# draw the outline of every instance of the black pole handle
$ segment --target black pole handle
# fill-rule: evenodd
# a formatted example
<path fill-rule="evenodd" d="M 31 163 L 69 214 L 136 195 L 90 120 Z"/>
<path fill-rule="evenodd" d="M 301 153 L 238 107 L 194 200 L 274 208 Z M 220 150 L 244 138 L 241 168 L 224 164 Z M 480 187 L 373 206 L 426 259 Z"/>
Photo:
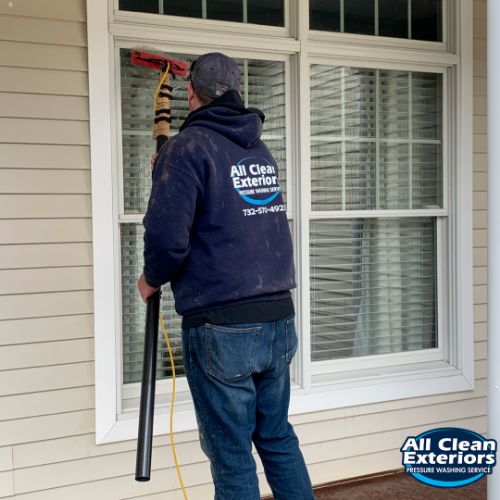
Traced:
<path fill-rule="evenodd" d="M 168 137 L 163 135 L 161 135 L 157 137 L 156 142 L 156 152 L 158 153 L 161 147 L 168 139 Z"/>
<path fill-rule="evenodd" d="M 149 481 L 151 470 L 152 444 L 153 436 L 155 396 L 157 351 L 158 341 L 158 331 L 160 300 L 160 289 L 149 298 L 147 304 L 147 308 L 144 349 L 143 373 L 141 387 L 140 407 L 135 477 L 136 481 Z"/>

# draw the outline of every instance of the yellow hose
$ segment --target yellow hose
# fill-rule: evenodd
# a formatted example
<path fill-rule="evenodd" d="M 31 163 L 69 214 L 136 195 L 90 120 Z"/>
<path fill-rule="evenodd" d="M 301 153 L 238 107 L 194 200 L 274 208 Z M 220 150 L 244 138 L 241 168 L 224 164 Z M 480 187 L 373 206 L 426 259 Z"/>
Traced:
<path fill-rule="evenodd" d="M 153 105 L 155 112 L 158 108 L 158 102 L 157 102 L 161 89 L 161 87 L 164 83 L 168 76 L 170 68 L 170 64 L 169 62 L 161 78 L 160 79 L 158 84 L 156 88 L 154 99 L 154 107 Z"/>
<path fill-rule="evenodd" d="M 176 389 L 176 375 L 174 359 L 168 335 L 163 316 L 160 311 L 159 317 L 163 332 L 166 345 L 168 350 L 172 371 L 172 392 L 170 412 L 170 428 L 169 433 L 173 456 L 179 481 L 183 494 L 185 500 L 188 500 L 188 498 L 183 481 L 178 460 L 174 441 L 173 424 L 174 409 Z M 170 62 L 162 75 L 155 92 L 154 109 L 157 110 L 157 102 L 161 87 L 167 78 L 170 68 Z"/>
<path fill-rule="evenodd" d="M 175 401 L 176 381 L 176 375 L 173 354 L 163 316 L 160 312 L 160 321 L 168 351 L 172 370 L 172 394 L 170 412 L 170 439 L 172 450 L 174 460 L 180 485 L 183 493 L 184 499 L 188 500 L 188 498 L 183 481 L 177 456 L 174 440 L 173 425 L 174 405 Z"/>

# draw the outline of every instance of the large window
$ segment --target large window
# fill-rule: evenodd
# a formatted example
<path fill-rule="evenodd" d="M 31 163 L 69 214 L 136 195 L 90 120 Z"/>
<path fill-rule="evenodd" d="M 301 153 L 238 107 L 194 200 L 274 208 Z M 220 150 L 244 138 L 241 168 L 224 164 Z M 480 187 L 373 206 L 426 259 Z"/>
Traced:
<path fill-rule="evenodd" d="M 158 83 L 158 71 L 131 64 L 131 50 L 122 47 L 119 51 L 120 67 L 121 136 L 122 150 L 122 208 L 120 216 L 121 271 L 122 293 L 121 307 L 123 351 L 123 383 L 128 384 L 140 381 L 142 373 L 145 316 L 146 310 L 136 288 L 137 277 L 142 273 L 143 233 L 142 218 L 146 210 L 151 184 L 150 158 L 156 146 L 150 135 L 154 116 L 151 103 Z M 265 113 L 266 117 L 263 129 L 263 137 L 277 161 L 283 193 L 286 199 L 285 64 L 279 61 L 244 59 L 237 59 L 241 69 L 243 98 L 247 106 L 257 107 Z M 163 288 L 161 309 L 170 335 L 178 375 L 183 375 L 183 365 L 180 332 L 182 319 L 175 313 L 172 293 L 168 285 Z M 188 113 L 186 81 L 177 77 L 171 83 L 174 89 L 171 104 L 171 133 L 175 135 Z M 170 362 L 161 330 L 159 336 L 160 353 L 157 363 L 157 378 L 171 377 Z M 168 56 L 190 63 L 196 55 L 169 52 Z"/>
<path fill-rule="evenodd" d="M 295 296 L 300 346 L 292 368 L 294 387 L 291 407 L 303 411 L 469 388 L 471 381 L 470 289 L 470 188 L 468 140 L 472 135 L 467 117 L 470 61 L 463 61 L 464 12 L 468 0 L 382 0 L 236 1 L 110 0 L 110 22 L 96 49 L 89 45 L 91 60 L 112 37 L 109 61 L 95 76 L 97 94 L 111 88 L 108 111 L 112 136 L 106 143 L 106 133 L 95 133 L 92 147 L 104 150 L 111 144 L 109 155 L 96 153 L 96 161 L 110 160 L 93 170 L 94 218 L 113 230 L 112 241 L 96 225 L 95 256 L 106 255 L 115 267 L 96 273 L 96 296 L 112 299 L 115 315 L 96 298 L 97 367 L 112 375 L 99 377 L 98 398 L 108 409 L 107 420 L 98 416 L 98 440 L 130 436 L 137 410 L 142 363 L 145 308 L 134 286 L 143 266 L 143 218 L 151 186 L 150 157 L 155 148 L 150 132 L 153 119 L 152 100 L 158 80 L 158 72 L 130 64 L 130 50 L 143 46 L 189 63 L 203 52 L 222 51 L 236 58 L 243 74 L 242 92 L 246 105 L 261 108 L 266 115 L 263 137 L 277 160 L 294 241 L 298 286 Z M 169 286 L 163 287 L 162 308 L 172 340 L 181 396 L 179 428 L 195 425 L 183 372 L 180 327 Z M 172 134 L 176 134 L 187 113 L 186 82 L 178 77 L 173 81 Z M 157 370 L 161 406 L 168 407 L 170 367 L 161 336 Z M 103 99 L 91 117 L 93 130 L 101 127 Z M 88 0 L 92 11 L 103 13 L 100 0 Z M 111 204 L 103 171 L 110 173 Z M 104 431 L 116 420 L 121 431 Z M 110 342 L 104 333 L 116 332 L 116 342 Z M 106 82 L 98 80 L 111 67 Z"/>
<path fill-rule="evenodd" d="M 414 209 L 442 208 L 442 78 L 440 74 L 317 65 L 311 67 L 311 188 L 312 210 L 333 215 L 346 211 L 385 211 L 375 218 L 324 219 L 311 222 L 311 349 L 312 361 L 437 348 L 437 312 L 436 217 L 411 217 Z M 405 217 L 394 218 L 391 209 L 406 209 Z"/>

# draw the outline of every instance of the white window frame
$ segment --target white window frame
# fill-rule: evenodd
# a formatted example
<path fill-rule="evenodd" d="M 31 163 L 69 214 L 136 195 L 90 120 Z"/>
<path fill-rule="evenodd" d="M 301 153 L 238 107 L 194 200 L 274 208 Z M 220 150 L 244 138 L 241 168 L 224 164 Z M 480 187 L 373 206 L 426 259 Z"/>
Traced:
<path fill-rule="evenodd" d="M 121 244 L 119 233 L 116 229 L 116 225 L 141 223 L 145 214 L 125 214 L 125 208 L 123 174 L 123 170 L 117 167 L 123 163 L 122 154 L 121 114 L 120 103 L 121 98 L 120 83 L 117 77 L 120 73 L 120 61 L 119 54 L 121 48 L 133 48 L 131 42 L 116 39 L 114 45 L 114 71 L 111 76 L 111 82 L 114 94 L 114 106 L 116 111 L 115 130 L 115 143 L 114 154 L 118 160 L 113 163 L 117 211 L 114 219 L 115 237 L 115 248 L 119 249 Z M 139 405 L 140 387 L 140 382 L 123 384 L 123 378 L 121 361 L 123 357 L 123 348 L 122 337 L 118 332 L 116 336 L 117 380 L 119 388 L 117 395 L 117 414 L 119 420 L 127 419 L 135 414 Z M 290 84 L 290 55 L 283 53 L 265 53 L 248 50 L 243 51 L 231 49 L 224 51 L 232 57 L 265 60 L 284 63 L 286 110 L 290 109 L 289 97 L 291 93 Z M 115 331 L 122 332 L 122 324 L 121 279 L 121 264 L 120 253 L 117 249 L 114 265 L 115 287 L 116 292 L 115 301 L 116 318 Z M 206 51 L 198 46 L 183 46 L 169 41 L 168 48 L 157 43 L 148 43 L 148 48 L 173 54 L 182 53 L 187 53 L 198 56 Z M 161 379 L 156 382 L 156 406 L 162 411 L 168 411 L 170 401 L 169 394 L 171 383 L 170 379 Z M 178 377 L 177 382 L 177 392 L 180 402 L 176 403 L 176 408 L 191 410 L 191 405 L 188 385 L 185 377 Z M 295 212 L 293 196 L 288 196 L 287 203 L 287 214 L 288 220 L 294 222 Z M 293 175 L 291 167 L 292 161 L 287 161 L 286 170 L 287 185 L 293 190 Z M 285 135 L 289 134 L 291 130 L 291 113 L 287 112 L 285 119 Z M 290 158 L 292 154 L 289 140 L 286 140 L 286 157 Z M 130 404 L 137 399 L 137 405 Z"/>
<path fill-rule="evenodd" d="M 295 383 L 292 390 L 290 413 L 302 413 L 428 395 L 470 390 L 474 387 L 472 263 L 472 3 L 468 0 L 458 0 L 452 5 L 445 0 L 443 43 L 435 43 L 378 37 L 309 31 L 309 2 L 285 0 L 285 28 L 280 28 L 146 14 L 118 12 L 113 1 L 87 0 L 93 230 L 96 400 L 96 443 L 104 443 L 136 438 L 138 415 L 136 411 L 122 412 L 120 310 L 117 271 L 120 253 L 116 219 L 119 209 L 117 159 L 120 155 L 113 69 L 115 65 L 115 43 L 124 40 L 156 46 L 167 45 L 173 52 L 198 53 L 192 30 L 214 31 L 218 36 L 210 37 L 201 51 L 224 50 L 245 38 L 246 51 L 231 51 L 231 55 L 251 58 L 280 53 L 293 76 L 287 102 L 287 129 L 292 133 L 287 142 L 287 167 L 301 165 L 301 169 L 288 176 L 288 190 L 295 201 L 292 214 L 296 248 L 298 288 L 297 295 L 301 307 L 297 314 L 301 345 L 293 371 Z M 440 287 L 438 301 L 441 305 L 448 297 L 449 323 L 439 326 L 449 333 L 438 350 L 426 350 L 422 360 L 420 353 L 390 354 L 336 362 L 334 369 L 313 369 L 310 357 L 309 224 L 312 218 L 333 216 L 310 212 L 309 64 L 319 60 L 336 64 L 439 72 L 448 67 L 445 90 L 455 96 L 453 105 L 444 110 L 443 120 L 449 119 L 449 142 L 444 153 L 444 209 L 432 210 L 432 215 L 449 214 L 447 241 L 449 249 L 448 281 Z M 183 398 L 176 407 L 175 430 L 196 429 L 196 422 L 191 401 Z M 154 434 L 167 433 L 167 401 L 160 396 Z M 356 374 L 341 369 L 348 363 L 360 369 Z M 166 395 L 168 381 L 158 381 L 158 389 Z M 438 260 L 444 261 L 445 249 L 438 249 Z M 348 219 L 348 211 L 334 216 Z M 186 390 L 185 380 L 180 379 L 180 388 Z M 297 127 L 290 129 L 291 115 Z M 447 172 L 447 164 L 457 167 Z"/>
<path fill-rule="evenodd" d="M 449 358 L 446 330 L 446 319 L 449 315 L 448 310 L 448 298 L 443 292 L 443 278 L 442 273 L 446 266 L 446 257 L 442 247 L 447 247 L 448 239 L 443 227 L 449 219 L 448 192 L 444 190 L 442 208 L 421 209 L 339 210 L 308 211 L 309 218 L 308 227 L 312 221 L 325 220 L 348 220 L 354 218 L 385 218 L 392 217 L 401 218 L 428 217 L 436 220 L 437 270 L 438 274 L 437 301 L 437 347 L 422 350 L 322 361 L 314 361 L 311 368 L 311 385 L 317 378 L 319 386 L 326 384 L 320 380 L 338 379 L 338 375 L 342 373 L 352 378 L 357 378 L 374 369 L 380 370 L 391 366 L 416 365 L 420 363 L 432 363 L 441 361 Z M 393 57 L 390 64 L 377 58 L 378 51 L 365 58 L 352 59 L 348 57 L 342 58 L 324 55 L 321 57 L 314 54 L 309 56 L 309 64 L 320 64 L 328 66 L 341 66 L 381 70 L 396 69 L 402 71 L 417 72 L 427 72 L 433 74 L 441 74 L 443 87 L 443 136 L 441 142 L 443 154 L 442 162 L 443 170 L 443 186 L 448 186 L 449 170 L 448 151 L 450 130 L 448 116 L 448 78 L 447 69 L 443 67 L 443 62 L 432 65 L 423 62 L 409 64 L 404 60 L 398 60 Z M 445 64 L 452 65 L 451 61 Z"/>

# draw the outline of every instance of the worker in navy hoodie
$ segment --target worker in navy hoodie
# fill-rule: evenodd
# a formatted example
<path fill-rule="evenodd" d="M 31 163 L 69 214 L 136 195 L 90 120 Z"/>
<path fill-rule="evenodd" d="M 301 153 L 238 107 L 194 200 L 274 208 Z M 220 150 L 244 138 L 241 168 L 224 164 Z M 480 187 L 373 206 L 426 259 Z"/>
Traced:
<path fill-rule="evenodd" d="M 313 500 L 312 487 L 296 435 L 288 419 L 290 388 L 289 364 L 298 348 L 291 291 L 295 286 L 292 241 L 278 178 L 278 165 L 260 137 L 265 116 L 260 110 L 245 108 L 240 96 L 240 70 L 234 60 L 220 53 L 202 55 L 192 64 L 188 86 L 189 114 L 178 134 L 163 146 L 155 162 L 152 190 L 144 223 L 144 271 L 138 282 L 139 291 L 145 301 L 163 284 L 170 282 L 174 294 L 176 310 L 183 317 L 182 332 L 185 370 L 195 406 L 201 446 L 210 461 L 216 500 L 256 500 L 260 498 L 255 462 L 252 453 L 252 442 L 262 461 L 266 477 L 275 497 L 281 500 Z"/>

